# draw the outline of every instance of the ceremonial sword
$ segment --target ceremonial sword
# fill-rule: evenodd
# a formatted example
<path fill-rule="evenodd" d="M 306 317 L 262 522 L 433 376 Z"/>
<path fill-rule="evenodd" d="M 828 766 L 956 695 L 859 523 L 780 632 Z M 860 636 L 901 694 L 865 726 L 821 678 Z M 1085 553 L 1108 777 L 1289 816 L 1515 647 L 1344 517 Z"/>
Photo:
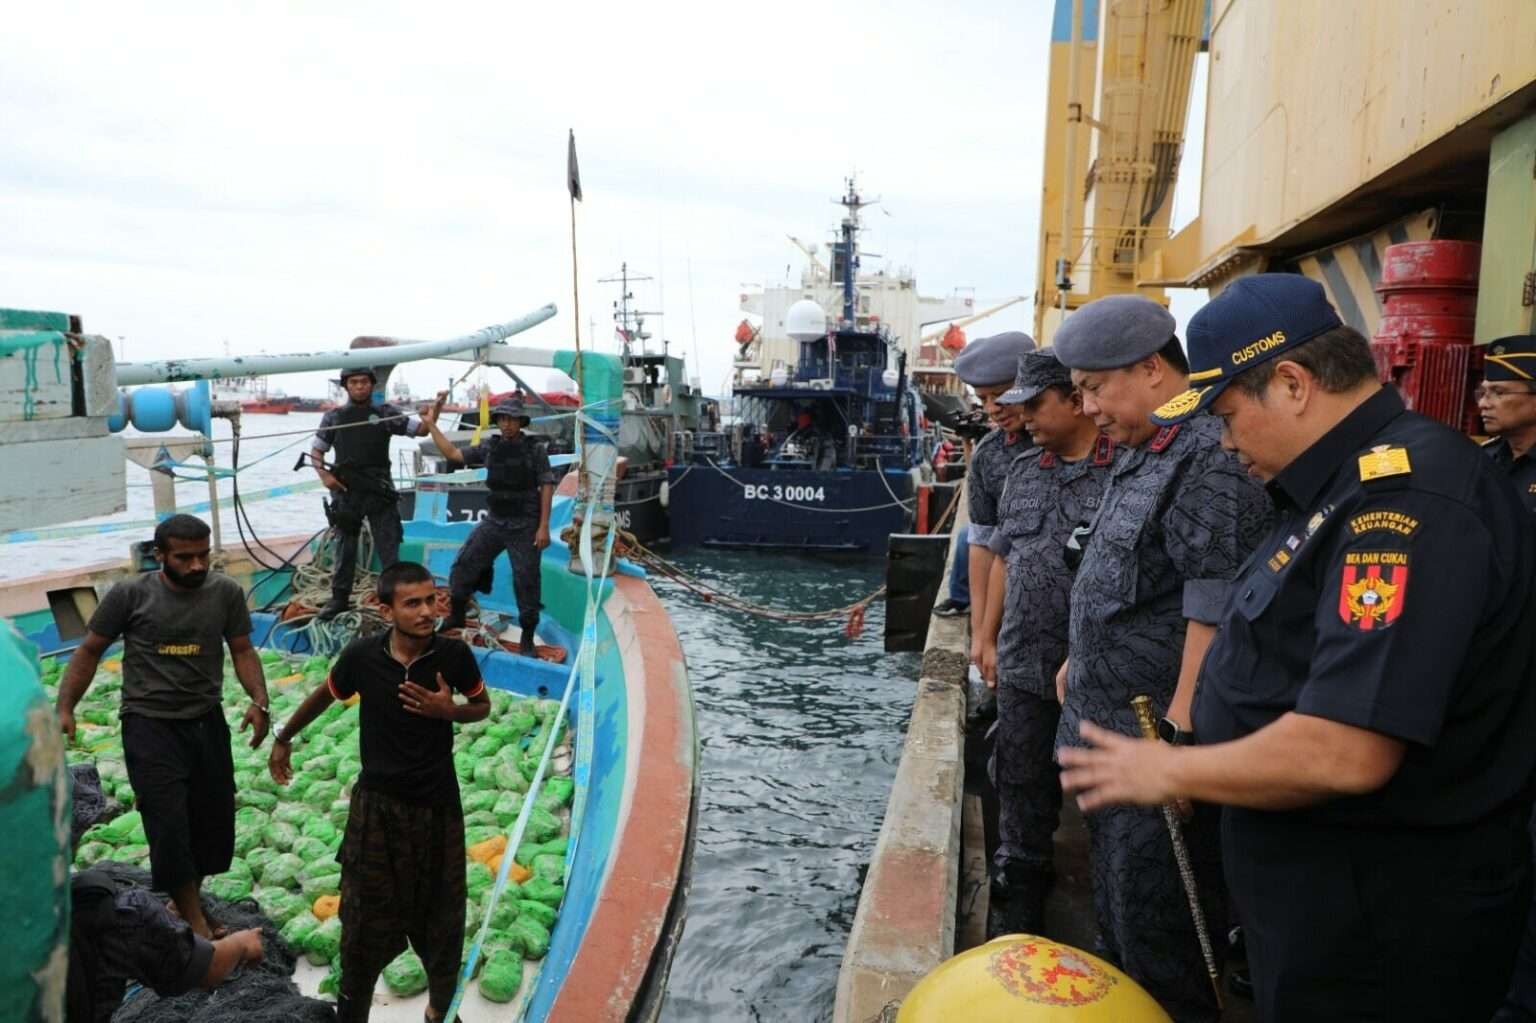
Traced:
<path fill-rule="evenodd" d="M 1171 840 L 1178 871 L 1188 902 L 1208 975 L 1212 983 L 1218 1009 L 1222 1008 L 1223 1003 L 1218 972 L 1206 922 L 1199 898 L 1197 883 L 1175 803 L 1171 802 L 1160 805 Z M 1158 741 L 1150 697 L 1143 695 L 1132 697 L 1131 704 L 1144 739 Z"/>

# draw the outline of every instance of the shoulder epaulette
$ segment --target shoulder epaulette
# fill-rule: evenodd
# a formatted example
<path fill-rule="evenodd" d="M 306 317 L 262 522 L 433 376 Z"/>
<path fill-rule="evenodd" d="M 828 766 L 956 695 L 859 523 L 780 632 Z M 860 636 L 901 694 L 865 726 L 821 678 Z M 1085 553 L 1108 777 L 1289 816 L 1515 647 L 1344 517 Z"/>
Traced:
<path fill-rule="evenodd" d="M 1148 446 L 1151 451 L 1159 453 L 1167 449 L 1180 431 L 1182 424 L 1160 427 Z"/>
<path fill-rule="evenodd" d="M 1092 464 L 1098 466 L 1108 465 L 1112 463 L 1114 454 L 1114 442 L 1108 435 L 1100 433 L 1096 439 L 1094 448 Z"/>
<path fill-rule="evenodd" d="M 1378 445 L 1358 457 L 1359 478 L 1362 483 L 1366 483 L 1381 479 L 1411 475 L 1412 469 L 1408 451 L 1404 446 Z"/>

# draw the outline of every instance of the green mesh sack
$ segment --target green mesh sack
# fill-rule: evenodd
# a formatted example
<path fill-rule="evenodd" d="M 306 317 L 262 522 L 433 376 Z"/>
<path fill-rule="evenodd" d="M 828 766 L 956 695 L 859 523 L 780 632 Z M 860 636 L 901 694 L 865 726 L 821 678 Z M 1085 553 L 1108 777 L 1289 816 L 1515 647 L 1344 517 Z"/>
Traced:
<path fill-rule="evenodd" d="M 522 949 L 518 939 L 508 930 L 487 929 L 481 955 L 483 961 L 498 950 L 508 951 L 521 956 Z"/>
<path fill-rule="evenodd" d="M 262 829 L 264 844 L 272 848 L 285 852 L 291 849 L 299 836 L 296 828 L 292 825 L 279 820 L 275 820 Z"/>
<path fill-rule="evenodd" d="M 516 762 L 504 760 L 497 760 L 494 770 L 495 783 L 498 789 L 525 794 L 528 789 L 528 779 L 524 777 Z M 508 750 L 513 747 L 503 747 Z"/>
<path fill-rule="evenodd" d="M 346 715 L 341 715 L 324 725 L 321 729 L 321 734 L 327 737 L 338 739 L 343 738 L 357 726 L 357 718 Z"/>
<path fill-rule="evenodd" d="M 521 886 L 515 881 L 509 875 L 500 895 L 499 903 L 514 902 L 524 898 Z M 483 906 L 488 910 L 491 902 L 494 889 L 488 889 L 485 893 L 482 900 Z"/>
<path fill-rule="evenodd" d="M 148 862 L 149 854 L 149 848 L 147 844 L 119 845 L 111 858 L 117 862 L 130 863 Z"/>
<path fill-rule="evenodd" d="M 535 876 L 523 882 L 522 888 L 525 897 L 530 900 L 544 903 L 552 907 L 558 907 L 563 896 L 563 886 L 551 882 L 541 877 Z"/>
<path fill-rule="evenodd" d="M 89 841 L 81 844 L 76 853 L 74 862 L 77 866 L 86 867 L 111 858 L 114 847 L 108 843 L 97 841 Z"/>
<path fill-rule="evenodd" d="M 505 744 L 509 742 L 515 742 L 522 737 L 524 730 L 520 730 L 514 725 L 503 719 L 488 724 L 484 731 L 486 735 L 499 740 L 499 744 Z"/>
<path fill-rule="evenodd" d="M 302 836 L 317 839 L 323 843 L 328 844 L 337 838 L 337 830 L 334 824 L 325 816 L 313 815 L 303 825 L 300 832 Z"/>
<path fill-rule="evenodd" d="M 308 791 L 318 781 L 307 774 L 297 771 L 297 764 L 294 764 L 296 771 L 284 794 L 284 800 L 293 805 L 306 805 Z"/>
<path fill-rule="evenodd" d="M 284 927 L 300 914 L 313 916 L 311 909 L 311 901 L 306 901 L 303 896 L 280 888 L 260 889 L 257 895 L 258 903 L 264 915 L 280 927 Z M 270 895 L 263 894 L 267 892 L 275 893 Z"/>
<path fill-rule="evenodd" d="M 306 907 L 303 912 L 295 915 L 282 927 L 279 933 L 283 941 L 296 952 L 305 951 L 309 939 L 313 932 L 321 926 L 321 921 Z"/>
<path fill-rule="evenodd" d="M 360 774 L 362 769 L 360 761 L 354 756 L 341 761 L 338 765 L 335 775 L 335 780 L 341 784 L 344 788 L 352 784 Z"/>
<path fill-rule="evenodd" d="M 252 788 L 255 777 L 255 772 L 250 770 L 236 770 L 233 775 L 233 780 L 234 790 L 238 793 L 243 790 Z"/>
<path fill-rule="evenodd" d="M 472 783 L 478 788 L 489 787 L 495 785 L 495 776 L 496 760 L 483 760 L 474 766 L 471 779 Z"/>
<path fill-rule="evenodd" d="M 426 971 L 418 956 L 412 950 L 408 949 L 393 960 L 383 971 L 383 977 L 387 987 L 395 995 L 401 997 L 411 997 L 427 989 L 428 983 Z"/>
<path fill-rule="evenodd" d="M 298 883 L 298 875 L 305 865 L 303 861 L 294 854 L 285 852 L 275 857 L 264 866 L 260 875 L 260 880 L 263 885 L 293 889 Z"/>
<path fill-rule="evenodd" d="M 306 761 L 304 770 L 311 777 L 317 780 L 329 780 L 335 777 L 340 758 L 334 754 L 324 754 L 326 755 L 314 756 Z"/>
<path fill-rule="evenodd" d="M 335 780 L 316 781 L 309 789 L 304 798 L 304 802 L 313 809 L 325 811 L 328 807 L 341 796 L 341 784 Z"/>
<path fill-rule="evenodd" d="M 464 813 L 492 810 L 498 798 L 498 793 L 493 790 L 475 790 L 462 796 L 462 805 Z"/>
<path fill-rule="evenodd" d="M 338 997 L 341 989 L 341 977 L 342 977 L 340 960 L 339 956 L 331 962 L 329 970 L 318 986 L 318 993 Z"/>
<path fill-rule="evenodd" d="M 306 870 L 312 870 L 315 864 L 330 859 L 330 847 L 320 839 L 307 836 L 300 836 L 295 842 L 291 850 L 296 855 L 306 864 Z"/>
<path fill-rule="evenodd" d="M 270 816 L 267 811 L 251 806 L 237 808 L 234 816 L 234 820 L 237 831 L 243 827 L 254 827 L 259 829 L 270 822 Z"/>
<path fill-rule="evenodd" d="M 501 897 L 490 911 L 489 918 L 489 927 L 493 930 L 508 930 L 518 918 L 519 914 L 517 900 L 506 897 L 505 890 Z"/>
<path fill-rule="evenodd" d="M 272 860 L 280 855 L 279 851 L 265 846 L 258 846 L 244 854 L 244 860 L 251 870 L 253 876 L 259 877 L 263 868 Z"/>
<path fill-rule="evenodd" d="M 299 829 L 312 815 L 313 811 L 309 806 L 296 802 L 286 801 L 277 806 L 272 812 L 271 817 L 273 821 L 287 824 Z"/>
<path fill-rule="evenodd" d="M 551 813 L 536 806 L 529 814 L 525 834 L 526 838 L 531 841 L 541 843 L 558 835 L 562 826 L 558 818 Z"/>
<path fill-rule="evenodd" d="M 536 921 L 547 930 L 552 929 L 557 916 L 557 910 L 549 905 L 528 899 L 518 901 L 519 917 L 532 919 Z"/>
<path fill-rule="evenodd" d="M 339 894 L 341 876 L 339 868 L 336 872 L 328 874 L 319 874 L 303 880 L 300 887 L 303 897 L 312 901 L 322 896 Z"/>
<path fill-rule="evenodd" d="M 278 795 L 283 792 L 283 787 L 273 778 L 269 770 L 263 770 L 256 773 L 251 782 L 251 787 L 260 791 Z"/>
<path fill-rule="evenodd" d="M 262 847 L 263 837 L 263 829 L 259 827 L 248 827 L 242 830 L 238 825 L 235 830 L 234 853 L 238 856 L 248 856 L 253 852 Z"/>
<path fill-rule="evenodd" d="M 564 879 L 565 857 L 547 853 L 541 853 L 533 858 L 531 867 L 535 875 L 553 883 L 562 884 Z"/>
<path fill-rule="evenodd" d="M 494 735 L 486 734 L 474 740 L 469 747 L 469 753 L 478 758 L 490 757 L 503 745 L 503 741 Z"/>
<path fill-rule="evenodd" d="M 99 840 L 108 842 L 114 845 L 141 844 L 147 842 L 140 813 L 134 810 L 116 818 L 102 827 L 102 835 Z"/>
<path fill-rule="evenodd" d="M 304 944 L 304 953 L 311 965 L 324 966 L 339 959 L 342 928 L 339 915 L 330 917 L 309 933 Z"/>
<path fill-rule="evenodd" d="M 466 898 L 477 902 L 484 897 L 484 893 L 494 883 L 494 875 L 486 865 L 473 861 L 469 861 L 466 868 Z"/>
<path fill-rule="evenodd" d="M 467 928 L 461 951 L 461 970 L 469 964 L 470 955 L 474 945 L 475 934 Z M 480 954 L 476 959 L 468 978 L 472 980 L 479 976 L 484 966 L 486 955 L 483 945 Z"/>
<path fill-rule="evenodd" d="M 573 798 L 575 787 L 574 779 L 564 776 L 552 776 L 545 779 L 538 804 L 552 812 L 560 806 L 568 805 Z M 545 806 L 543 800 L 547 797 L 553 799 L 556 806 Z"/>
<path fill-rule="evenodd" d="M 523 793 L 508 791 L 500 794 L 495 803 L 493 810 L 497 822 L 504 827 L 511 825 L 516 819 L 520 812 L 523 804 Z"/>
<path fill-rule="evenodd" d="M 563 856 L 567 855 L 569 844 L 569 836 L 561 835 L 546 841 L 540 845 L 539 853 L 548 853 Z"/>
<path fill-rule="evenodd" d="M 517 937 L 527 958 L 535 960 L 542 959 L 548 950 L 550 938 L 549 931 L 542 925 L 530 917 L 520 916 L 508 927 L 509 931 Z"/>
<path fill-rule="evenodd" d="M 466 828 L 489 826 L 500 826 L 501 822 L 495 813 L 487 810 L 464 814 L 463 823 Z"/>
<path fill-rule="evenodd" d="M 268 812 L 277 806 L 278 798 L 273 792 L 247 787 L 236 791 L 236 802 L 238 806 L 257 808 Z"/>
<path fill-rule="evenodd" d="M 331 804 L 328 810 L 328 818 L 338 831 L 344 831 L 350 815 L 350 799 L 338 799 Z"/>
<path fill-rule="evenodd" d="M 500 1003 L 510 1002 L 521 988 L 523 977 L 523 961 L 520 953 L 507 949 L 499 948 L 489 954 L 478 982 L 481 995 L 489 1001 Z"/>
<path fill-rule="evenodd" d="M 483 826 L 466 828 L 465 834 L 466 846 L 473 846 L 503 833 L 500 826 Z"/>
<path fill-rule="evenodd" d="M 240 877 L 225 874 L 206 879 L 202 889 L 216 898 L 232 902 L 248 898 L 252 892 L 253 885 L 250 876 Z"/>
<path fill-rule="evenodd" d="M 453 754 L 454 769 L 459 781 L 463 783 L 470 781 L 473 775 L 473 771 L 476 761 L 474 757 L 466 752 L 458 752 Z"/>

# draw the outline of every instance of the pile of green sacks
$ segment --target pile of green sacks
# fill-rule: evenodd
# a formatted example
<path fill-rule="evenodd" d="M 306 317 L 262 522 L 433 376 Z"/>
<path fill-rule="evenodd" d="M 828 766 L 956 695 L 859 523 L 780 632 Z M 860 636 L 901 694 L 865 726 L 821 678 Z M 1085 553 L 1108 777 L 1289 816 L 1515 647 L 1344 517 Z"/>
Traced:
<path fill-rule="evenodd" d="M 315 900 L 340 894 L 340 866 L 335 857 L 347 824 L 351 785 L 360 772 L 358 716 L 354 708 L 337 702 L 307 728 L 292 752 L 293 778 L 287 787 L 276 784 L 266 767 L 271 741 L 253 751 L 237 728 L 248 701 L 227 663 L 224 687 L 226 717 L 231 727 L 236 796 L 235 856 L 227 873 L 206 880 L 205 891 L 224 900 L 252 899 L 281 930 L 282 938 L 315 965 L 332 967 L 320 990 L 334 993 L 339 982 L 340 916 L 316 917 Z M 569 807 L 575 788 L 569 776 L 549 775 L 536 798 L 521 845 L 513 853 L 515 861 L 533 874 L 520 884 L 510 878 L 492 910 L 494 876 L 487 865 L 466 858 L 466 956 L 488 912 L 492 921 L 477 969 L 481 993 L 491 1001 L 511 1001 L 522 986 L 524 961 L 544 957 L 564 892 Z M 491 689 L 492 713 L 483 721 L 457 727 L 453 759 L 460 784 L 468 847 L 504 834 L 520 812 L 551 727 L 565 729 L 557 701 L 520 698 Z M 120 664 L 106 659 L 76 711 L 77 737 L 67 750 L 69 762 L 95 762 L 105 793 L 128 811 L 85 832 L 74 862 L 81 867 L 108 860 L 149 867 L 147 841 L 123 760 L 118 715 Z M 309 693 L 325 681 L 330 659 L 261 652 L 275 721 L 285 721 Z M 385 985 L 396 995 L 409 996 L 427 989 L 425 969 L 409 949 L 384 970 Z M 55 699 L 64 662 L 51 658 L 43 660 L 43 683 Z"/>

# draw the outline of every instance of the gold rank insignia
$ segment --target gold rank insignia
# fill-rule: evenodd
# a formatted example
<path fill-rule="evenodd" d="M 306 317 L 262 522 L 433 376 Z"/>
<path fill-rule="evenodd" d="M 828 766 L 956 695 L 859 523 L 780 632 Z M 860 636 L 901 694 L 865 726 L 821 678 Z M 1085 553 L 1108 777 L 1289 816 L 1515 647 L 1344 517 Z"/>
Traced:
<path fill-rule="evenodd" d="M 1407 450 L 1402 447 L 1378 445 L 1358 458 L 1360 481 L 1365 482 L 1400 475 L 1410 474 L 1412 470 Z"/>

